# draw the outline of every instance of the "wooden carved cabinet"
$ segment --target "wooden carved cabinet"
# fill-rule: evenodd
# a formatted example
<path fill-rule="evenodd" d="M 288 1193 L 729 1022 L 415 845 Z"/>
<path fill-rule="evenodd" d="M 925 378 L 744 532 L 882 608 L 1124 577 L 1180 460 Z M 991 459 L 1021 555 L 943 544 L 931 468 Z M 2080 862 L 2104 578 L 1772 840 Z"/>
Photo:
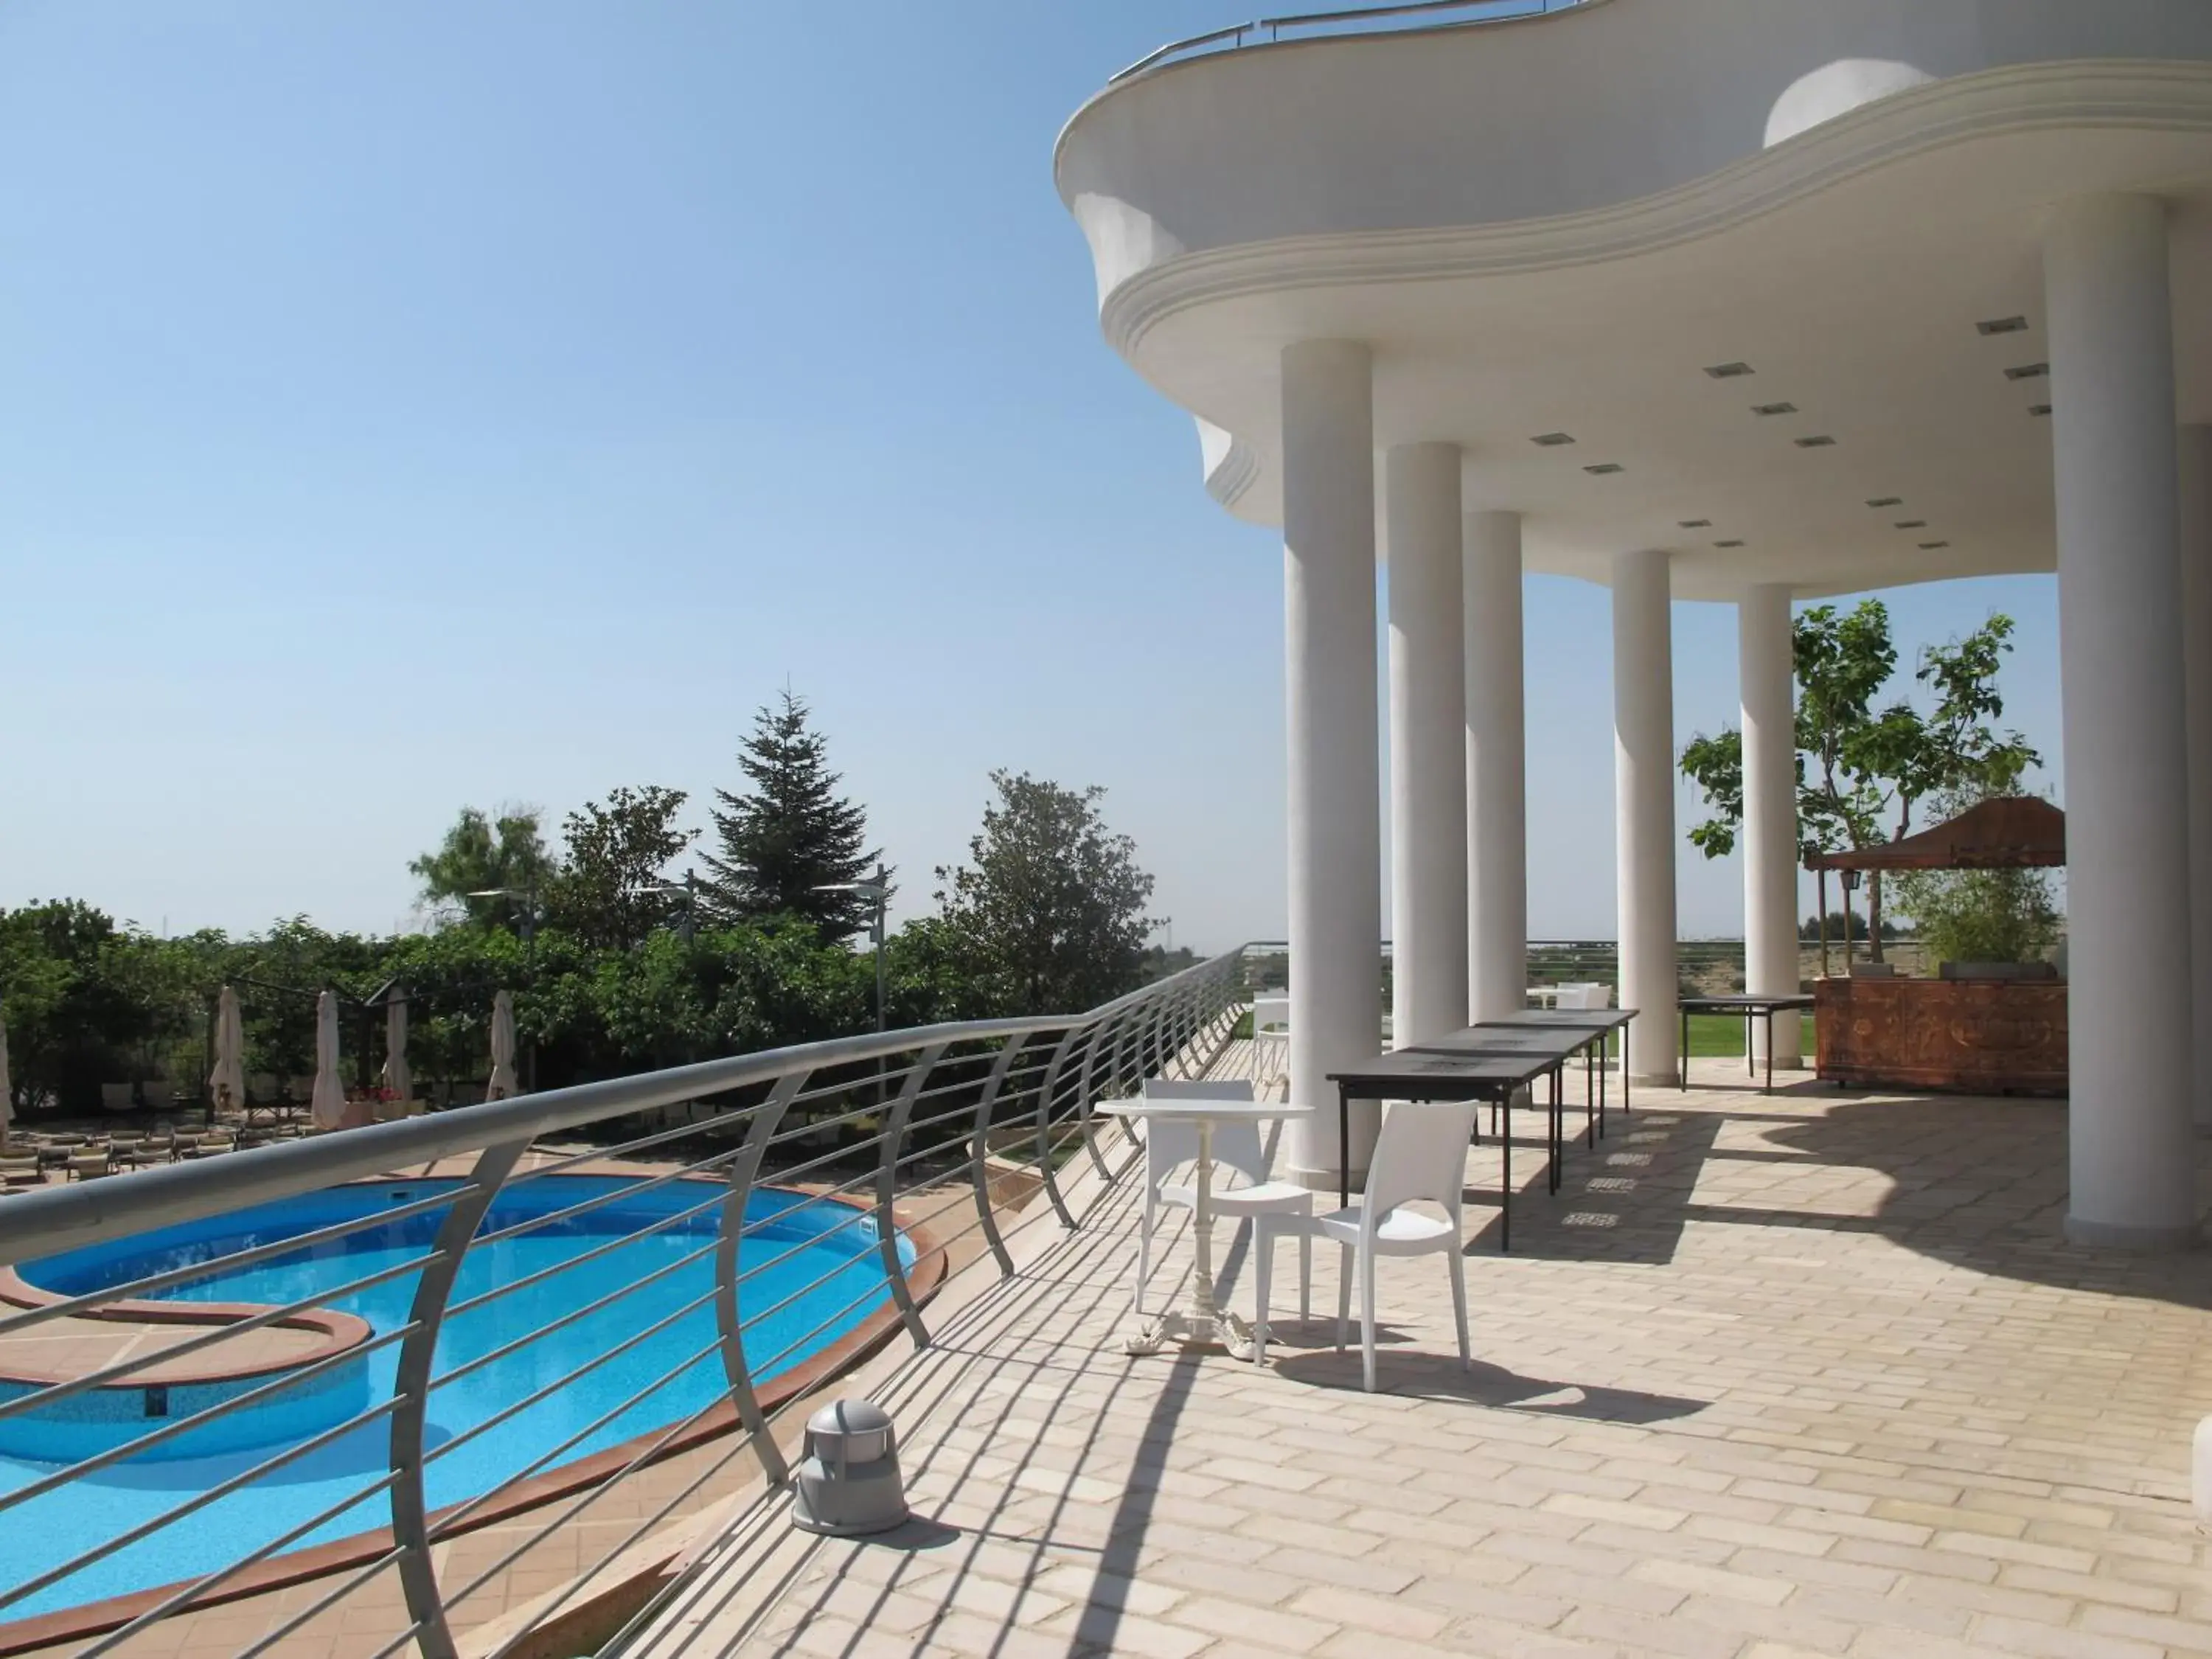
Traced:
<path fill-rule="evenodd" d="M 1828 978 L 1816 982 L 1817 1074 L 1824 1080 L 1866 1086 L 1887 1085 L 1975 1093 L 2065 1094 L 2068 1086 L 2067 986 L 2060 981 L 1993 981 Z"/>

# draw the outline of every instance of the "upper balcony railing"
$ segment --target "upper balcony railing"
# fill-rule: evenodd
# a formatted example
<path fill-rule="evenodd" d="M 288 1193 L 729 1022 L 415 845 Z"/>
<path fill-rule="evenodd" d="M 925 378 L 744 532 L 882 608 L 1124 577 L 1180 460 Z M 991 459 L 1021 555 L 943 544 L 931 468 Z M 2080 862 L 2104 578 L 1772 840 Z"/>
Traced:
<path fill-rule="evenodd" d="M 964 1023 L 854 1036 L 600 1082 L 10 1197 L 0 1207 L 0 1650 L 109 1653 L 153 1626 L 246 1594 L 295 1587 L 207 1640 L 244 1656 L 373 1630 L 387 1654 L 454 1659 L 465 1630 L 479 1659 L 498 1659 L 556 1618 L 581 1581 L 754 1473 L 771 1489 L 787 1477 L 775 1421 L 811 1384 L 901 1329 L 921 1347 L 932 1290 L 969 1264 L 1010 1275 L 1008 1182 L 1078 1225 L 1060 1167 L 1071 1157 L 1115 1179 L 1091 1107 L 1153 1075 L 1200 1075 L 1229 1040 L 1245 996 L 1242 951 L 1207 961 L 1087 1013 Z M 494 1619 L 549 1577 L 568 1584 L 513 1630 Z"/>
<path fill-rule="evenodd" d="M 1407 0 L 1402 3 L 1262 18 L 1167 44 L 1112 76 L 1109 84 L 1129 79 L 1164 64 L 1291 39 L 1410 33 L 1522 21 L 1601 3 L 1604 0 Z"/>

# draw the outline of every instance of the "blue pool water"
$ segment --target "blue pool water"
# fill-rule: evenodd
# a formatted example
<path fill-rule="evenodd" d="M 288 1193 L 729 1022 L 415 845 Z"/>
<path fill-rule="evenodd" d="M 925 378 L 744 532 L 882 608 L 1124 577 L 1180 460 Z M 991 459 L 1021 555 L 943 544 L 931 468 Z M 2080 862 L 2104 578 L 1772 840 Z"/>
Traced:
<path fill-rule="evenodd" d="M 438 1447 L 712 1289 L 712 1253 L 430 1395 L 426 1494 L 433 1510 L 490 1490 L 580 1433 L 549 1468 L 674 1425 L 726 1392 L 720 1359 L 709 1350 L 717 1333 L 711 1300 L 580 1378 L 441 1456 Z M 262 1441 L 244 1448 L 206 1442 L 118 1464 L 0 1514 L 0 1595 L 390 1395 L 401 1344 L 396 1342 L 338 1372 L 315 1396 L 245 1409 L 253 1420 L 224 1437 Z M 640 1193 L 469 1253 L 453 1297 L 455 1303 L 550 1267 L 547 1279 L 447 1321 L 441 1332 L 433 1377 L 535 1331 L 710 1242 L 718 1234 L 717 1208 L 649 1233 L 643 1228 L 703 1201 L 713 1189 L 688 1180 Z M 742 1285 L 745 1348 L 758 1382 L 791 1369 L 889 1304 L 873 1218 L 844 1206 L 766 1189 L 750 1195 L 740 1269 L 763 1269 Z M 387 1470 L 388 1420 L 380 1417 L 52 1586 L 0 1607 L 1 1622 L 207 1573 L 289 1530 Z M 22 1276 L 43 1289 L 73 1294 L 391 1209 L 453 1182 L 338 1188 L 27 1264 Z M 422 1255 L 446 1212 L 441 1208 L 167 1291 L 176 1299 L 283 1304 Z M 0 1453 L 0 1493 L 15 1491 L 112 1438 L 114 1429 L 77 1422 L 29 1428 L 18 1419 L 8 1431 L 13 1455 Z M 501 1194 L 482 1231 L 494 1231 L 629 1186 L 621 1179 L 559 1176 L 527 1182 Z M 417 1273 L 321 1303 L 365 1319 L 380 1335 L 406 1323 Z M 324 1522 L 287 1548 L 306 1547 L 387 1523 L 388 1498 L 380 1492 Z M 617 1237 L 624 1242 L 589 1262 L 574 1258 Z M 666 1375 L 672 1379 L 623 1409 L 617 1407 Z M 819 1279 L 787 1308 L 765 1311 Z"/>

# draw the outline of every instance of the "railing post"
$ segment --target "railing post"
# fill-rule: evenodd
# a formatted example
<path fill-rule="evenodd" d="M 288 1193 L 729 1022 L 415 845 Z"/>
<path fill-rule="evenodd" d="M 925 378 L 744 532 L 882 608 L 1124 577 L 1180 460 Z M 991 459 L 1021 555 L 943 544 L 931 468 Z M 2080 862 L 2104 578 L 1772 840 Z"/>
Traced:
<path fill-rule="evenodd" d="M 1036 1112 L 1036 1156 L 1046 1192 L 1063 1226 L 1073 1231 L 1078 1224 L 1059 1187 L 1049 1128 L 1053 1098 L 1066 1060 L 1082 1027 L 1072 1024 L 1057 1043 L 1040 1087 Z"/>
<path fill-rule="evenodd" d="M 742 1149 L 728 1167 L 714 1255 L 715 1310 L 721 1359 L 733 1406 L 769 1483 L 780 1486 L 788 1479 L 788 1466 L 760 1407 L 744 1347 L 738 1293 L 741 1245 L 749 1200 L 767 1146 L 792 1102 L 811 1074 L 811 1068 L 788 1073 L 778 1079 L 767 1100 L 756 1109 Z"/>
<path fill-rule="evenodd" d="M 921 1052 L 893 1106 L 884 1127 L 877 1185 L 877 1224 L 879 1249 L 894 1299 L 915 1348 L 927 1347 L 931 1337 L 914 1298 L 897 1249 L 898 1237 L 895 1212 L 899 1158 L 914 1104 L 947 1045 L 940 1042 Z"/>
<path fill-rule="evenodd" d="M 1027 1036 L 1008 1036 L 989 1077 L 977 1108 L 971 1164 L 980 1224 L 1004 1277 L 1012 1277 L 1015 1269 L 996 1223 L 990 1200 L 987 1158 L 988 1134 L 993 1109 L 1014 1058 L 1027 1046 Z"/>
<path fill-rule="evenodd" d="M 1141 1036 L 1141 1024 L 1138 1010 L 1131 1009 L 1116 1017 L 1116 1036 L 1113 1075 L 1109 1078 L 1108 1086 L 1117 1091 L 1129 1087 L 1141 1087 L 1141 1066 L 1133 1063 L 1132 1056 Z M 1133 1121 L 1125 1118 L 1120 1121 L 1124 1139 L 1131 1147 L 1141 1146 Z"/>
<path fill-rule="evenodd" d="M 1146 1029 L 1148 1056 L 1139 1081 L 1140 1088 L 1144 1079 L 1165 1074 L 1168 1056 L 1164 1046 L 1167 1030 L 1167 1018 L 1174 995 L 1174 991 L 1164 991 L 1147 1000 Z"/>
<path fill-rule="evenodd" d="M 1103 1038 L 1111 1027 L 1110 1020 L 1094 1020 L 1085 1029 L 1084 1055 L 1075 1104 L 1080 1136 L 1100 1180 L 1111 1179 L 1111 1172 L 1091 1129 L 1092 1109 L 1097 1095 L 1093 1082 L 1095 1063 Z"/>
<path fill-rule="evenodd" d="M 1120 1073 L 1116 1080 L 1116 1087 L 1139 1090 L 1146 1073 L 1145 1040 L 1149 1022 L 1148 1011 L 1140 1004 L 1125 1013 L 1126 1036 L 1118 1048 Z M 1135 1138 L 1134 1127 L 1127 1125 L 1133 1141 Z"/>
<path fill-rule="evenodd" d="M 389 1504 L 401 1588 L 422 1659 L 458 1659 L 431 1555 L 423 1477 L 423 1440 L 432 1367 L 443 1319 L 463 1259 L 495 1195 L 528 1145 L 526 1139 L 494 1145 L 482 1151 L 440 1228 L 431 1259 L 418 1279 L 409 1316 L 411 1328 L 401 1346 L 392 1388 L 399 1403 L 390 1421 L 388 1468 L 397 1478 L 390 1489 Z"/>
<path fill-rule="evenodd" d="M 1161 1076 L 1181 1075 L 1180 1070 L 1171 1073 L 1170 1067 L 1177 1066 L 1180 1058 L 1183 1007 L 1188 994 L 1188 987 L 1177 986 L 1163 991 L 1159 998 L 1158 1071 Z"/>

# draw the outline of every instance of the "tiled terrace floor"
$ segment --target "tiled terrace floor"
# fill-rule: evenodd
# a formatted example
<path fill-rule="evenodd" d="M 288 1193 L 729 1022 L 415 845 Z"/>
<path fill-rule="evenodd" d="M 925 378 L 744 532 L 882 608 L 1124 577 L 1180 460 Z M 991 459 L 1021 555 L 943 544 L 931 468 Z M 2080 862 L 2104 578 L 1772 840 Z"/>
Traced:
<path fill-rule="evenodd" d="M 1263 1371 L 1221 1356 L 1127 1358 L 1132 1186 L 1103 1195 L 1087 1228 L 1024 1262 L 1021 1276 L 959 1310 L 876 1392 L 901 1424 L 917 1519 L 884 1542 L 810 1540 L 770 1515 L 726 1543 L 645 1648 L 656 1659 L 725 1654 L 1063 1656 L 1105 1652 L 1230 1659 L 1264 1654 L 1599 1656 L 2063 1656 L 2096 1659 L 2212 1653 L 2212 1561 L 2186 1503 L 2189 1431 L 2212 1407 L 2212 1269 L 2204 1258 L 2129 1259 L 2079 1253 L 2062 1243 L 2065 1114 L 2055 1103 L 1865 1097 L 1802 1083 L 1771 1098 L 1733 1090 L 1741 1071 L 1709 1062 L 1689 1095 L 1654 1095 L 1595 1152 L 1575 1148 L 1557 1199 L 1528 1156 L 1512 1257 L 1500 1258 L 1487 1227 L 1469 1245 L 1475 1369 L 1455 1366 L 1443 1267 L 1433 1258 L 1382 1264 L 1382 1393 L 1359 1392 L 1357 1352 L 1333 1353 L 1328 1325 L 1297 1326 L 1291 1255 L 1277 1275 L 1279 1362 Z M 1491 1224 L 1492 1154 L 1475 1152 L 1469 1213 Z M 1334 1310 L 1334 1252 L 1317 1253 L 1316 1307 Z M 1232 1305 L 1249 1307 L 1249 1261 L 1230 1249 Z M 1158 1290 L 1189 1259 L 1179 1243 Z"/>

